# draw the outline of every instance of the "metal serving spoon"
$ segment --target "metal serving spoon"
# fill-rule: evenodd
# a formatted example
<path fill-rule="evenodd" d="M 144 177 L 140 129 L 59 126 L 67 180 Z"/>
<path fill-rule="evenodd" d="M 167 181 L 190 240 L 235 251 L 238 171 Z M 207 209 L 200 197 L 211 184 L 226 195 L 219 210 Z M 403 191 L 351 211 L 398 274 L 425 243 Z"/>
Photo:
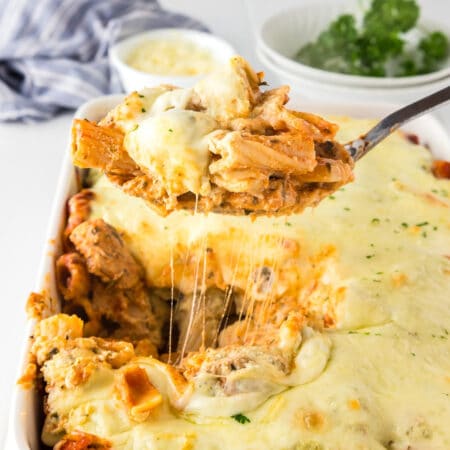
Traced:
<path fill-rule="evenodd" d="M 356 162 L 390 134 L 409 121 L 418 117 L 438 106 L 441 106 L 450 100 L 450 86 L 447 87 L 421 99 L 406 106 L 392 113 L 381 120 L 378 124 L 365 134 L 354 140 L 348 143 L 344 146 Z"/>

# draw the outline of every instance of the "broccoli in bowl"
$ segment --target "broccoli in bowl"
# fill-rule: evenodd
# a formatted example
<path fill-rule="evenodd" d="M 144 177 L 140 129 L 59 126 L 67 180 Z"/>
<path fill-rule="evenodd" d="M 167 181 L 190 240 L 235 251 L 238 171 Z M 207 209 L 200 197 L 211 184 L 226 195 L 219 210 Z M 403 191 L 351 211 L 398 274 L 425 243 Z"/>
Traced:
<path fill-rule="evenodd" d="M 360 24 L 354 15 L 348 14 L 341 15 L 331 23 L 327 29 L 321 32 L 316 41 L 307 44 L 300 49 L 295 56 L 296 60 L 304 64 L 324 70 L 353 75 L 380 77 L 390 76 L 399 77 L 427 74 L 439 70 L 448 57 L 449 51 L 449 39 L 444 33 L 438 30 L 424 32 L 417 27 L 420 10 L 416 0 L 372 0 L 370 7 L 364 14 Z"/>

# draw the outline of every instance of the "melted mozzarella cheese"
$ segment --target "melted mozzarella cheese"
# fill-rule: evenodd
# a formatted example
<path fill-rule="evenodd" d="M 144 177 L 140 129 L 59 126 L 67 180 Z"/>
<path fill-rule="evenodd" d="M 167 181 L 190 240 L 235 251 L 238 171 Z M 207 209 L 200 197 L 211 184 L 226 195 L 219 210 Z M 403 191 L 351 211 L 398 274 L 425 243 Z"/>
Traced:
<path fill-rule="evenodd" d="M 64 408 L 72 410 L 67 427 L 98 434 L 111 440 L 116 448 L 232 449 L 329 450 L 348 449 L 450 449 L 450 231 L 450 180 L 437 180 L 430 173 L 431 156 L 425 148 L 413 145 L 396 133 L 356 165 L 356 182 L 343 188 L 315 208 L 288 218 L 259 218 L 189 215 L 180 211 L 163 219 L 148 209 L 140 199 L 129 197 L 101 178 L 93 188 L 96 198 L 92 205 L 92 216 L 103 218 L 123 232 L 126 242 L 145 267 L 149 283 L 155 285 L 170 265 L 171 256 L 177 249 L 203 238 L 206 246 L 213 248 L 219 262 L 216 269 L 229 283 L 238 258 L 263 264 L 263 254 L 280 252 L 280 242 L 267 236 L 282 236 L 298 243 L 302 251 L 312 254 L 331 244 L 335 250 L 334 265 L 324 276 L 324 283 L 345 285 L 345 296 L 335 305 L 337 317 L 336 328 L 323 331 L 324 340 L 304 341 L 298 355 L 290 383 L 296 387 L 278 393 L 257 407 L 252 398 L 237 404 L 251 423 L 241 424 L 229 417 L 212 417 L 199 388 L 192 398 L 192 411 L 176 414 L 165 405 L 151 419 L 138 425 L 123 418 L 123 413 L 113 409 L 113 398 L 106 398 L 105 391 L 83 387 L 61 399 Z M 373 122 L 341 119 L 340 139 L 344 142 L 370 128 Z M 324 358 L 326 341 L 331 344 L 331 357 Z M 86 408 L 93 408 L 93 415 L 79 419 Z M 300 289 L 303 279 L 290 281 Z M 309 382 L 300 384 L 310 370 Z M 324 296 L 316 299 L 324 304 L 329 300 Z"/>
<path fill-rule="evenodd" d="M 138 128 L 126 135 L 124 145 L 130 155 L 140 167 L 147 168 L 150 173 L 160 179 L 171 195 L 180 195 L 189 191 L 203 195 L 208 195 L 210 188 L 208 168 L 210 158 L 208 134 L 216 128 L 216 121 L 204 113 L 192 111 L 172 109 L 147 118 L 141 121 Z M 160 100 L 162 95 L 153 106 Z"/>
<path fill-rule="evenodd" d="M 191 88 L 182 89 L 165 86 L 142 90 L 139 94 L 135 94 L 132 108 L 125 102 L 122 113 L 114 120 L 125 132 L 124 147 L 134 161 L 167 189 L 169 195 L 175 197 L 189 192 L 206 196 L 211 190 L 208 169 L 210 162 L 210 133 L 221 128 L 228 119 L 249 115 L 251 107 L 251 90 L 247 76 L 242 76 L 242 71 L 248 71 L 252 76 L 252 82 L 256 82 L 256 74 L 250 73 L 251 69 L 239 58 L 232 58 L 228 64 L 217 70 Z M 193 104 L 205 111 L 201 112 L 193 110 Z"/>

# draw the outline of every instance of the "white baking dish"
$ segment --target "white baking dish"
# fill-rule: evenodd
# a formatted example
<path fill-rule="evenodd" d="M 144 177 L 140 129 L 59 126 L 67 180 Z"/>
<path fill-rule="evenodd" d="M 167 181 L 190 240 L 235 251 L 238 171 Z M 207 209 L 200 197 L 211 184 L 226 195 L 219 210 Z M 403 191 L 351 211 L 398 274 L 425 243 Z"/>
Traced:
<path fill-rule="evenodd" d="M 58 299 L 54 274 L 54 260 L 61 250 L 60 239 L 61 231 L 65 223 L 65 208 L 67 199 L 79 189 L 79 177 L 70 160 L 70 153 L 68 147 L 61 173 L 48 232 L 47 246 L 44 250 L 38 278 L 35 288 L 36 293 L 46 289 L 54 299 Z M 13 403 L 10 414 L 8 438 L 6 444 L 6 449 L 34 450 L 40 448 L 40 419 L 42 415 L 40 402 L 34 392 L 29 390 L 23 390 L 18 386 L 14 388 Z M 361 105 L 349 103 L 343 104 L 324 104 L 300 102 L 298 98 L 293 98 L 290 103 L 294 108 L 326 115 L 346 115 L 355 117 L 370 118 L 382 117 L 395 109 L 393 105 Z M 443 127 L 434 117 L 427 115 L 415 120 L 406 126 L 405 130 L 419 136 L 421 143 L 428 145 L 436 157 L 442 159 L 450 159 L 450 139 Z M 121 100 L 123 96 L 106 96 L 91 101 L 80 107 L 74 116 L 95 121 L 102 117 Z M 29 337 L 32 333 L 34 324 L 30 321 L 25 333 L 18 376 L 22 373 L 26 365 L 29 342 Z"/>

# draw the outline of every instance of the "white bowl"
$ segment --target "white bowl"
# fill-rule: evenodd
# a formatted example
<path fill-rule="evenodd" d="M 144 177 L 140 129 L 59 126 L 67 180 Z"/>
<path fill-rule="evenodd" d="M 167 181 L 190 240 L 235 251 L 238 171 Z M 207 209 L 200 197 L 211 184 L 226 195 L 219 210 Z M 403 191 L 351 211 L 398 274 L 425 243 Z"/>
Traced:
<path fill-rule="evenodd" d="M 302 75 L 289 70 L 282 67 L 267 54 L 262 47 L 257 46 L 256 53 L 260 61 L 273 72 L 277 75 L 280 84 L 286 84 L 290 86 L 293 93 L 309 100 L 326 100 L 336 102 L 340 102 L 344 104 L 348 102 L 370 104 L 387 102 L 402 105 L 410 103 L 445 87 L 449 85 L 449 79 L 446 78 L 423 84 L 408 86 L 402 86 L 394 88 L 386 87 L 370 87 L 359 85 L 345 85 L 319 79 Z"/>
<path fill-rule="evenodd" d="M 450 75 L 450 57 L 446 61 L 441 69 L 429 74 L 407 77 L 371 77 L 342 74 L 319 69 L 303 64 L 292 59 L 298 50 L 307 43 L 315 40 L 322 31 L 341 14 L 348 13 L 354 14 L 357 18 L 362 16 L 361 4 L 360 0 L 341 0 L 333 2 L 320 0 L 310 3 L 275 14 L 265 21 L 258 32 L 257 41 L 260 53 L 264 53 L 277 67 L 300 78 L 307 78 L 317 83 L 338 85 L 354 87 L 359 86 L 370 88 L 380 88 L 393 89 L 398 87 L 424 85 L 439 80 L 448 79 Z M 417 29 L 426 30 L 440 30 L 450 36 L 450 29 L 447 21 L 440 23 L 426 19 L 420 17 Z M 410 33 L 410 39 L 414 41 L 414 33 Z"/>
<path fill-rule="evenodd" d="M 149 73 L 137 70 L 128 65 L 127 58 L 132 51 L 141 43 L 151 40 L 177 40 L 182 39 L 193 43 L 200 48 L 209 50 L 218 64 L 222 64 L 228 61 L 236 53 L 232 46 L 225 41 L 209 33 L 194 30 L 178 28 L 166 28 L 162 29 L 157 29 L 137 34 L 119 42 L 112 47 L 109 54 L 111 64 L 117 70 L 122 84 L 126 92 L 137 90 L 162 84 L 170 84 L 181 87 L 190 87 L 206 75 L 202 74 L 189 76 L 165 75 Z"/>

